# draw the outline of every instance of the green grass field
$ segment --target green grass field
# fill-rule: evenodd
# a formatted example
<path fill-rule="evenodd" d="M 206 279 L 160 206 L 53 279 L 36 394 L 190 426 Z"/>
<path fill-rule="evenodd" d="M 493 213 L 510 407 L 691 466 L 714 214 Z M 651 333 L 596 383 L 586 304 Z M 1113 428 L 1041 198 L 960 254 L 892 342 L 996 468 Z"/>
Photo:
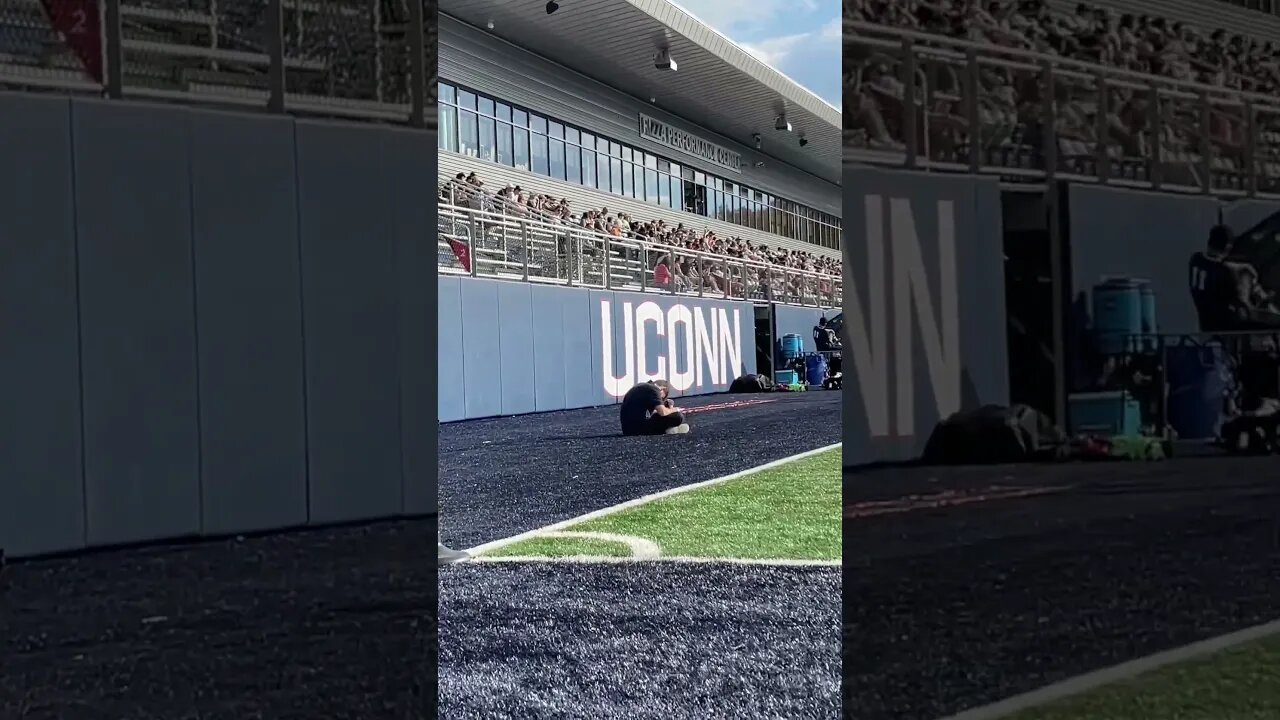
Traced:
<path fill-rule="evenodd" d="M 1172 666 L 1091 692 L 1010 716 L 1009 720 L 1275 720 L 1280 718 L 1280 637 L 1274 637 L 1200 659 Z"/>
<path fill-rule="evenodd" d="M 811 560 L 838 561 L 841 556 L 841 452 L 839 448 L 730 481 L 668 497 L 564 529 L 576 532 L 603 532 L 643 538 L 659 545 L 663 556 L 706 558 Z M 504 556 L 559 558 L 573 556 L 628 556 L 631 550 L 621 543 L 575 538 L 532 538 L 488 552 L 487 557 Z"/>

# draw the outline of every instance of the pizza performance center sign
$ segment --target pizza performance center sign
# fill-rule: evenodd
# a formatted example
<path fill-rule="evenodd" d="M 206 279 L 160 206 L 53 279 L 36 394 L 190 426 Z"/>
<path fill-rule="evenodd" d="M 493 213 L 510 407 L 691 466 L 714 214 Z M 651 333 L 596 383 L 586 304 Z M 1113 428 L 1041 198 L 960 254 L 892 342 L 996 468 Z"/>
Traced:
<path fill-rule="evenodd" d="M 742 159 L 740 154 L 714 144 L 648 116 L 639 114 L 640 136 L 644 138 L 733 171 L 741 173 Z"/>

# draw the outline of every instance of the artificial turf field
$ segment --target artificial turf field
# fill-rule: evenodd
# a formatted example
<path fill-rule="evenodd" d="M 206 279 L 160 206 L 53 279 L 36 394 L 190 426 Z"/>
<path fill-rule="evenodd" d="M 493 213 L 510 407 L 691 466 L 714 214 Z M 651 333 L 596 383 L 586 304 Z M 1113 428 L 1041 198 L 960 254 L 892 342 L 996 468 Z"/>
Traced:
<path fill-rule="evenodd" d="M 616 535 L 618 540 L 577 537 L 532 538 L 501 547 L 481 555 L 481 559 L 621 558 L 633 555 L 626 538 L 651 542 L 663 557 L 702 559 L 803 561 L 838 563 L 840 558 L 840 487 L 841 455 L 837 448 L 748 475 L 655 500 L 639 506 L 564 527 L 563 532 Z"/>
<path fill-rule="evenodd" d="M 1073 697 L 1011 715 L 1008 720 L 1273 720 L 1280 717 L 1280 637 L 1270 637 L 1199 659 L 1170 666 Z"/>
<path fill-rule="evenodd" d="M 537 540 L 507 552 L 542 554 L 522 561 L 494 551 L 490 559 L 441 568 L 439 718 L 558 718 L 689 720 L 715 718 L 771 718 L 833 720 L 840 716 L 839 633 L 839 452 L 777 472 L 766 471 L 674 495 L 596 521 L 626 538 L 622 543 Z M 441 486 L 443 538 L 462 547 L 488 544 L 660 492 L 730 475 L 839 441 L 839 393 L 769 397 L 769 404 L 724 407 L 724 397 L 682 402 L 693 410 L 690 435 L 649 438 L 618 437 L 616 407 L 452 425 L 441 428 Z M 645 540 L 661 551 L 658 559 L 625 563 L 618 553 Z M 768 560 L 759 564 L 728 563 L 727 558 Z M 571 555 L 589 556 L 594 562 L 567 561 Z M 789 497 L 786 483 L 798 483 Z"/>

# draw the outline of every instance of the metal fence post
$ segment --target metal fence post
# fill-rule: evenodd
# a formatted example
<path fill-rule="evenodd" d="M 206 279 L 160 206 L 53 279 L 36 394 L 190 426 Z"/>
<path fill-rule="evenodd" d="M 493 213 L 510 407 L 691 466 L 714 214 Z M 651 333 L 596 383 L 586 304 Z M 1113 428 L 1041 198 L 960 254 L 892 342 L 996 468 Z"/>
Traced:
<path fill-rule="evenodd" d="M 105 90 L 107 98 L 118 99 L 123 98 L 123 45 L 121 11 L 121 0 L 103 0 L 103 22 L 105 73 Z"/>
<path fill-rule="evenodd" d="M 286 75 L 285 68 L 283 0 L 268 0 L 265 33 L 269 64 L 268 75 L 269 95 L 267 108 L 270 113 L 283 114 L 286 110 Z"/>
<path fill-rule="evenodd" d="M 969 153 L 968 162 L 970 173 L 978 174 L 984 161 L 984 148 L 983 131 L 980 108 L 981 82 L 980 67 L 976 48 L 970 47 L 966 53 L 966 75 L 965 86 L 968 92 L 965 101 L 965 112 L 969 133 Z"/>
<path fill-rule="evenodd" d="M 410 10 L 409 44 L 410 60 L 410 82 L 411 112 L 409 120 L 411 126 L 418 128 L 426 128 L 426 53 L 424 11 L 423 5 L 426 0 L 409 0 Z"/>
<path fill-rule="evenodd" d="M 1200 105 L 1200 137 L 1201 141 L 1200 168 L 1203 175 L 1202 188 L 1202 193 L 1211 194 L 1213 187 L 1213 166 L 1214 150 L 1211 131 L 1212 119 L 1212 106 L 1209 96 L 1206 92 L 1201 91 L 1198 98 Z"/>
<path fill-rule="evenodd" d="M 904 108 L 902 125 L 905 145 L 905 165 L 908 169 L 917 167 L 918 146 L 916 104 L 916 59 L 912 42 L 909 38 L 903 38 L 901 45 L 901 74 L 900 81 L 903 87 L 903 102 Z"/>
<path fill-rule="evenodd" d="M 1161 103 L 1161 96 L 1158 85 L 1153 81 L 1150 85 L 1149 120 L 1149 130 L 1148 134 L 1150 141 L 1148 149 L 1150 156 L 1148 160 L 1148 179 L 1154 189 L 1159 189 L 1162 184 L 1163 143 L 1161 133 L 1163 122 L 1163 113 Z"/>
<path fill-rule="evenodd" d="M 1045 101 L 1043 110 L 1041 148 L 1044 170 L 1047 178 L 1051 179 L 1056 175 L 1058 162 L 1057 109 L 1058 99 L 1056 89 L 1056 80 L 1052 63 L 1046 60 L 1042 67 L 1042 79 Z"/>
<path fill-rule="evenodd" d="M 522 260 L 523 280 L 527 282 L 530 278 L 530 267 L 529 256 L 532 245 L 532 239 L 529 232 L 528 221 L 521 219 L 520 226 L 522 249 Z"/>
<path fill-rule="evenodd" d="M 1099 70 L 1095 75 L 1095 82 L 1097 89 L 1097 108 L 1095 134 L 1095 169 L 1101 183 L 1106 184 L 1111 177 L 1110 140 L 1110 94 L 1106 76 L 1103 70 Z"/>
<path fill-rule="evenodd" d="M 612 253 L 611 242 L 607 236 L 601 244 L 603 249 L 603 271 L 602 286 L 606 289 L 611 289 L 612 285 Z"/>
<path fill-rule="evenodd" d="M 1258 167 L 1256 151 L 1259 128 L 1256 116 L 1256 110 L 1252 99 L 1246 98 L 1244 102 L 1245 126 L 1244 164 L 1246 169 L 1246 189 L 1248 197 L 1256 197 L 1258 189 Z"/>

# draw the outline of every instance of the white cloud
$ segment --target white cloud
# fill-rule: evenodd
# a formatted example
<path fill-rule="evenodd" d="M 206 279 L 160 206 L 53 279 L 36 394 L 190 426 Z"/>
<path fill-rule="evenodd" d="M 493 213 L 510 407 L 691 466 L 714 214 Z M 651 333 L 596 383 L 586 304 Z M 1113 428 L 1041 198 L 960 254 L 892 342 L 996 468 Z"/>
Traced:
<path fill-rule="evenodd" d="M 804 85 L 836 106 L 841 106 L 840 97 L 841 40 L 842 24 L 839 17 L 813 31 L 769 38 L 752 43 L 742 43 L 744 49 L 762 61 Z"/>
<path fill-rule="evenodd" d="M 731 36 L 737 33 L 759 31 L 765 29 L 779 18 L 787 14 L 810 13 L 817 10 L 817 0 L 672 0 L 705 23 L 725 34 Z"/>
<path fill-rule="evenodd" d="M 842 22 L 839 13 L 819 27 L 801 32 L 795 31 L 812 25 L 818 18 L 804 17 L 819 12 L 819 0 L 672 0 L 700 20 L 734 40 L 749 53 L 795 80 L 839 108 L 841 92 L 840 82 Z M 820 0 L 825 5 L 832 0 Z"/>

